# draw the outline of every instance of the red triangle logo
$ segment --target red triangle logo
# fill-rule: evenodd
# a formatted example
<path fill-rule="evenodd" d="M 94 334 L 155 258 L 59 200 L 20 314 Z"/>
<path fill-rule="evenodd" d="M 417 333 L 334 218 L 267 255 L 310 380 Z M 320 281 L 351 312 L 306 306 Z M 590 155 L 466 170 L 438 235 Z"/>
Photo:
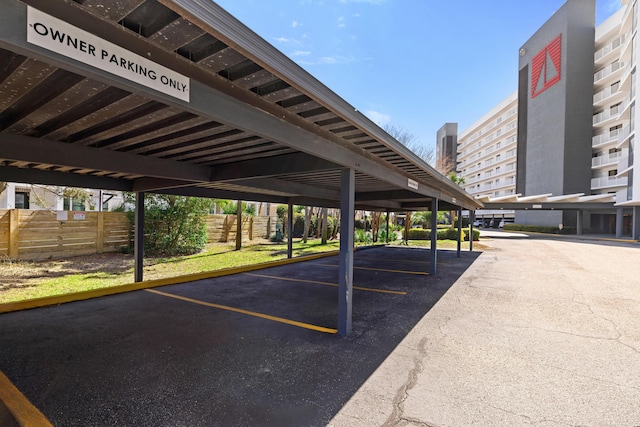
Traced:
<path fill-rule="evenodd" d="M 533 57 L 531 65 L 531 98 L 535 97 L 549 88 L 559 81 L 561 76 L 561 33 L 543 49 Z"/>

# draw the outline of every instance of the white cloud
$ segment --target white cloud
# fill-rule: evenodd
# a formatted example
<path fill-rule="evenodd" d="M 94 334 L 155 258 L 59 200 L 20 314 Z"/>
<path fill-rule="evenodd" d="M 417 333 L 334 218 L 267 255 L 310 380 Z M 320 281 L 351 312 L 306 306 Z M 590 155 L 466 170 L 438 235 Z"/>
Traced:
<path fill-rule="evenodd" d="M 326 56 L 325 57 L 321 57 L 319 60 L 319 63 L 326 64 L 335 64 L 339 61 L 338 60 L 336 57 Z"/>
<path fill-rule="evenodd" d="M 391 122 L 391 117 L 388 115 L 374 110 L 370 110 L 363 113 L 375 123 L 380 126 L 383 126 Z"/>
<path fill-rule="evenodd" d="M 297 50 L 293 52 L 289 55 L 296 57 L 303 56 L 309 56 L 311 55 L 311 51 L 305 51 Z"/>
<path fill-rule="evenodd" d="M 346 27 L 346 24 L 344 16 L 340 16 L 338 19 L 338 28 L 342 28 Z"/>
<path fill-rule="evenodd" d="M 336 55 L 334 56 L 325 56 L 315 59 L 310 59 L 306 60 L 298 59 L 297 62 L 301 65 L 335 65 L 348 64 L 358 62 L 367 61 L 372 58 L 356 58 L 352 56 L 346 56 Z M 300 52 L 306 52 L 305 50 Z"/>
<path fill-rule="evenodd" d="M 302 26 L 302 24 L 297 21 L 294 20 L 291 25 L 292 28 L 296 28 Z"/>
<path fill-rule="evenodd" d="M 301 46 L 302 44 L 301 42 L 297 40 L 284 37 L 276 37 L 275 40 L 276 41 L 281 44 L 286 44 L 298 46 Z"/>

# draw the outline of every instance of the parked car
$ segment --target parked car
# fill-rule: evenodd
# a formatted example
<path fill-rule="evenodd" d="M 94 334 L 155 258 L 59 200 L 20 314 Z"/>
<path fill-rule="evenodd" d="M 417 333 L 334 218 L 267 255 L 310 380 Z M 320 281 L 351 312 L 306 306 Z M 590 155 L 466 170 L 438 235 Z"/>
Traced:
<path fill-rule="evenodd" d="M 503 219 L 501 222 L 500 220 L 499 227 L 500 228 L 504 228 L 505 221 Z"/>
<path fill-rule="evenodd" d="M 473 227 L 480 227 L 484 226 L 484 224 L 482 220 L 475 220 L 473 223 Z"/>

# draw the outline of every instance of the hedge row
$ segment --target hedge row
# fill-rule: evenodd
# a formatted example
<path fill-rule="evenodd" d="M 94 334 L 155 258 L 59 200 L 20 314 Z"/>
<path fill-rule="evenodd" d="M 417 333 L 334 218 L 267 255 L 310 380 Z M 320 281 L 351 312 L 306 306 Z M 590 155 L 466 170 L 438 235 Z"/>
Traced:
<path fill-rule="evenodd" d="M 504 230 L 509 231 L 518 231 L 531 232 L 551 234 L 576 234 L 576 227 L 564 227 L 560 229 L 554 226 L 529 225 L 525 224 L 516 224 L 506 223 L 504 226 Z"/>
<path fill-rule="evenodd" d="M 431 238 L 431 229 L 423 229 L 413 228 L 409 230 L 409 240 L 427 240 Z M 447 228 L 445 229 L 438 229 L 437 234 L 437 240 L 458 240 L 458 232 L 457 228 Z M 473 229 L 473 240 L 478 242 L 480 234 L 479 230 Z M 469 231 L 468 229 L 463 229 L 463 240 L 468 242 L 469 238 L 468 235 Z"/>

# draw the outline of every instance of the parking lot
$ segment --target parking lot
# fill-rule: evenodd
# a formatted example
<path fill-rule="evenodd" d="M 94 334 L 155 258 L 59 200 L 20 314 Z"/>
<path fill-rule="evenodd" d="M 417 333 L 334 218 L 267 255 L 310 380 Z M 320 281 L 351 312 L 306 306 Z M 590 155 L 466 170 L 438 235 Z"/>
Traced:
<path fill-rule="evenodd" d="M 463 252 L 459 259 L 454 251 L 439 251 L 437 276 L 429 276 L 429 250 L 416 248 L 376 248 L 354 252 L 353 333 L 345 339 L 337 335 L 337 256 L 184 284 L 174 285 L 38 309 L 0 315 L 0 371 L 55 425 L 169 425 L 173 426 L 248 425 L 326 425 L 407 334 L 475 260 L 479 252 Z"/>

